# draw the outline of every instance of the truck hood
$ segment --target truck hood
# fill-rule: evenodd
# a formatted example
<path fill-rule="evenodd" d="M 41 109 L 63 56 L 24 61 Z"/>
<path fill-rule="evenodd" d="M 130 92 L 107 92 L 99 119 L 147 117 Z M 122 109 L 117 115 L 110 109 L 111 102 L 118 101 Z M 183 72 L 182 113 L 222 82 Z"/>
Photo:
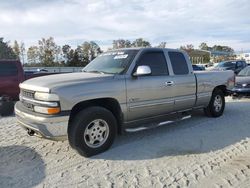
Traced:
<path fill-rule="evenodd" d="M 56 88 L 60 87 L 64 87 L 68 85 L 83 83 L 89 83 L 102 81 L 107 79 L 111 79 L 115 76 L 113 75 L 107 74 L 91 73 L 87 73 L 82 72 L 78 73 L 74 73 L 58 74 L 34 78 L 26 81 L 21 84 L 20 85 L 21 88 L 34 91 L 49 92 L 53 89 Z"/>

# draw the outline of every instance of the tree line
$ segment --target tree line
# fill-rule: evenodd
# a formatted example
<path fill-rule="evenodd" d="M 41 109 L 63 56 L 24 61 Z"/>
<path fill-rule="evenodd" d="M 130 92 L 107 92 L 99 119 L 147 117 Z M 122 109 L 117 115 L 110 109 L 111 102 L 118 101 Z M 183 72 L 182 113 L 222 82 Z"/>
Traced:
<path fill-rule="evenodd" d="M 38 41 L 36 45 L 32 45 L 27 50 L 23 41 L 19 43 L 15 40 L 12 46 L 10 42 L 6 42 L 0 37 L 0 59 L 18 59 L 25 64 L 23 66 L 66 66 L 83 67 L 87 65 L 87 64 L 101 53 L 104 51 L 101 48 L 96 42 L 92 41 L 86 41 L 74 48 L 67 44 L 60 46 L 55 43 L 53 36 L 48 38 L 43 38 Z M 113 40 L 112 45 L 108 50 L 123 48 L 140 47 L 152 47 L 150 42 L 142 38 L 139 38 L 132 41 L 124 39 Z M 227 46 L 223 46 L 217 45 L 210 47 L 204 42 L 198 47 L 202 50 L 212 50 L 229 52 L 233 52 L 232 48 Z M 179 48 L 188 52 L 194 50 L 194 47 L 191 43 L 187 45 Z M 155 47 L 165 48 L 167 43 L 166 42 L 162 42 Z"/>
<path fill-rule="evenodd" d="M 13 45 L 10 45 L 10 42 L 4 42 L 2 37 L 0 40 L 0 59 L 18 59 L 23 62 L 28 61 L 23 65 L 26 66 L 67 66 L 82 67 L 87 65 L 87 64 L 101 53 L 104 51 L 101 48 L 96 42 L 92 41 L 86 41 L 74 48 L 67 44 L 60 46 L 56 44 L 53 37 L 43 38 L 38 41 L 37 45 L 32 45 L 26 50 L 25 46 L 23 42 L 19 43 L 15 40 Z M 112 47 L 108 50 L 114 49 L 136 47 L 151 47 L 150 42 L 143 39 L 143 38 L 139 38 L 131 42 L 132 41 L 121 39 L 113 40 Z M 161 46 L 165 47 L 162 42 Z"/>
<path fill-rule="evenodd" d="M 225 60 L 229 60 L 235 58 L 234 49 L 228 46 L 217 45 L 209 46 L 204 42 L 202 42 L 199 46 L 199 50 L 201 50 L 211 52 L 226 52 L 227 55 L 222 55 L 213 57 L 213 62 L 220 62 Z M 196 51 L 195 51 L 194 47 L 192 44 L 188 44 L 184 46 L 181 46 L 180 48 L 188 53 L 190 57 L 197 57 L 197 53 L 200 53 Z M 211 59 L 210 54 L 211 53 L 203 53 L 203 55 L 201 54 L 198 56 L 203 58 L 203 63 L 209 63 Z"/>
<path fill-rule="evenodd" d="M 212 51 L 218 51 L 223 52 L 234 53 L 234 49 L 228 46 L 216 45 L 211 46 L 211 47 L 206 44 L 208 43 L 203 42 L 199 45 L 199 49 L 201 50 Z M 185 51 L 189 52 L 194 50 L 194 46 L 192 44 L 188 44 L 184 46 L 180 46 L 180 50 L 181 49 Z"/>

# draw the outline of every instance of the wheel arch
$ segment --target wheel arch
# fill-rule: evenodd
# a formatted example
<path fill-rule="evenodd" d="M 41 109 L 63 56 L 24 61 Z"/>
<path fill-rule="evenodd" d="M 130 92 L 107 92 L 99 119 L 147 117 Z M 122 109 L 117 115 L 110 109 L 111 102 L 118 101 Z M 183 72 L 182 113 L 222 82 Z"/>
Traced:
<path fill-rule="evenodd" d="M 214 92 L 216 90 L 221 90 L 223 93 L 225 97 L 226 95 L 227 97 L 228 93 L 226 85 L 218 85 L 220 86 L 216 86 L 213 91 Z"/>
<path fill-rule="evenodd" d="M 80 112 L 80 111 L 92 106 L 99 106 L 107 109 L 110 111 L 111 111 L 115 118 L 116 118 L 118 127 L 117 126 L 118 133 L 120 133 L 122 132 L 123 116 L 123 115 L 120 104 L 119 103 L 116 99 L 112 98 L 97 98 L 99 99 L 94 99 L 83 101 L 80 102 L 75 105 L 74 106 L 71 110 L 69 121 L 69 128 L 70 126 L 72 121 L 77 113 Z"/>

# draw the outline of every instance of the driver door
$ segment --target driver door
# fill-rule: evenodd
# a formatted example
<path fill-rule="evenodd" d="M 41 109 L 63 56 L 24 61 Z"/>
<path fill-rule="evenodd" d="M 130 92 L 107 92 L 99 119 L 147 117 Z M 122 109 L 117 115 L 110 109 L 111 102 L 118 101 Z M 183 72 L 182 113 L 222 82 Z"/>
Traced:
<path fill-rule="evenodd" d="M 135 66 L 134 71 L 135 72 L 138 66 L 149 66 L 151 70 L 151 74 L 144 76 L 132 76 L 127 79 L 127 92 L 128 114 L 128 121 L 138 120 L 141 119 L 148 118 L 168 113 L 172 111 L 174 106 L 173 93 L 173 86 L 166 84 L 171 82 L 171 78 L 169 75 L 168 67 L 164 52 L 161 50 L 147 51 L 141 54 Z"/>

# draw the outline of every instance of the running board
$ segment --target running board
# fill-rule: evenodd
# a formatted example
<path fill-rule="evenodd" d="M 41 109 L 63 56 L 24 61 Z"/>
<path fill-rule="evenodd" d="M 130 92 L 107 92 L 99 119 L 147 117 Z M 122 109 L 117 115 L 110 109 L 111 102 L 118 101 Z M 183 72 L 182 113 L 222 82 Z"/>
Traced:
<path fill-rule="evenodd" d="M 134 128 L 126 128 L 125 131 L 128 132 L 136 132 L 140 131 L 154 128 L 169 124 L 180 121 L 191 118 L 192 116 L 190 115 L 186 115 L 188 116 L 183 116 L 182 118 L 171 121 L 167 121 L 161 122 L 157 124 L 151 124 L 147 126 L 143 126 Z"/>

